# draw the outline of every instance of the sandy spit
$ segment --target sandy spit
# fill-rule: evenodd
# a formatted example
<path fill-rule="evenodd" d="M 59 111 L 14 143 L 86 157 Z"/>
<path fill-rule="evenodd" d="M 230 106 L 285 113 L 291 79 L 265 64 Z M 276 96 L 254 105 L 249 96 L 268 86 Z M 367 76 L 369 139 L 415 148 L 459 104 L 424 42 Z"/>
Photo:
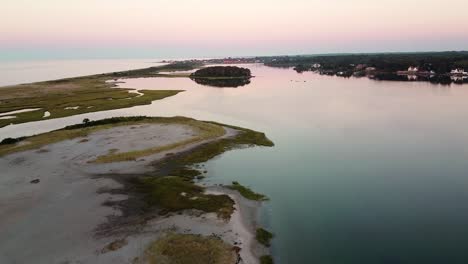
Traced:
<path fill-rule="evenodd" d="M 94 133 L 87 137 L 64 141 L 46 146 L 41 149 L 12 154 L 0 158 L 0 240 L 0 264 L 25 263 L 130 263 L 134 258 L 142 255 L 147 245 L 169 230 L 207 235 L 216 234 L 226 241 L 241 248 L 242 264 L 258 263 L 257 258 L 264 253 L 265 249 L 255 243 L 254 236 L 257 203 L 246 200 L 234 192 L 217 187 L 208 188 L 210 192 L 227 193 L 236 201 L 236 210 L 229 222 L 220 221 L 214 214 L 202 214 L 190 212 L 152 220 L 125 233 L 118 233 L 105 236 L 97 236 L 96 231 L 99 226 L 106 223 L 110 217 L 122 215 L 121 211 L 104 203 L 126 200 L 126 195 L 101 191 L 122 188 L 121 184 L 109 178 L 95 177 L 98 173 L 142 173 L 151 171 L 153 161 L 163 158 L 168 152 L 159 153 L 134 162 L 126 162 L 107 164 L 91 164 L 87 162 L 115 150 L 124 151 L 136 150 L 181 141 L 197 135 L 190 126 L 173 124 L 144 124 L 132 126 L 122 126 Z M 102 250 L 112 242 L 123 239 L 127 242 L 122 248 L 111 252 Z M 205 141 L 174 149 L 169 152 L 176 153 L 189 150 L 207 142 Z M 237 133 L 234 129 L 226 128 L 226 138 Z"/>

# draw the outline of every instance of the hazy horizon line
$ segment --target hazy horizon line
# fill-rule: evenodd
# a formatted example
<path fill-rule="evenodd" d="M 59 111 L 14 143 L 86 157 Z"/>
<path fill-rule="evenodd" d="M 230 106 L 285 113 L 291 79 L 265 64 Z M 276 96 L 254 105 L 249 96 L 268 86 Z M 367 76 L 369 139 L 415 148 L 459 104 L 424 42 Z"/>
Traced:
<path fill-rule="evenodd" d="M 411 54 L 434 53 L 442 53 L 457 52 L 459 53 L 468 52 L 468 48 L 467 50 L 425 50 L 403 51 L 373 51 L 365 52 L 361 51 L 351 52 L 329 52 L 307 53 L 286 53 L 247 55 L 203 55 L 199 56 L 183 55 L 161 55 L 139 54 L 126 54 L 121 55 L 113 54 L 114 55 L 106 54 L 99 55 L 83 54 L 80 56 L 75 56 L 72 54 L 64 54 L 58 55 L 36 54 L 29 56 L 25 55 L 21 56 L 14 56 L 0 57 L 0 61 L 36 61 L 59 60 L 124 60 L 141 59 L 164 60 L 177 60 L 200 59 L 211 59 L 234 58 L 244 58 L 267 57 L 286 57 L 309 56 L 329 56 L 340 55 L 344 56 L 349 55 L 366 55 L 389 54 Z"/>

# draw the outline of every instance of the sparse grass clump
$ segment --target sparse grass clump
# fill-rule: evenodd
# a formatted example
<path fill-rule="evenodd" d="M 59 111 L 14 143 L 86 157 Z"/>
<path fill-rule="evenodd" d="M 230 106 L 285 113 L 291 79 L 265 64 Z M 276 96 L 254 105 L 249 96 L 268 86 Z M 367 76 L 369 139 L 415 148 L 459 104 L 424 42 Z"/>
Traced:
<path fill-rule="evenodd" d="M 261 256 L 260 259 L 260 264 L 273 264 L 274 262 L 273 263 L 273 258 L 269 255 L 263 255 L 265 256 Z"/>
<path fill-rule="evenodd" d="M 104 247 L 100 252 L 104 254 L 109 252 L 118 250 L 123 247 L 127 245 L 128 243 L 129 242 L 125 239 L 119 239 L 110 243 Z"/>
<path fill-rule="evenodd" d="M 274 236 L 272 233 L 262 228 L 258 228 L 256 231 L 256 238 L 258 242 L 268 247 L 270 246 L 270 242 L 271 240 Z"/>
<path fill-rule="evenodd" d="M 187 234 L 175 234 L 171 233 L 149 245 L 141 260 L 137 260 L 136 263 L 163 264 L 236 264 L 238 258 L 237 254 L 232 246 L 213 236 L 207 237 L 199 235 Z"/>
<path fill-rule="evenodd" d="M 242 196 L 250 200 L 260 201 L 264 201 L 268 200 L 268 197 L 264 195 L 257 193 L 253 191 L 249 188 L 242 185 L 235 181 L 231 183 L 233 184 L 228 186 L 227 187 L 227 188 L 238 191 Z"/>
<path fill-rule="evenodd" d="M 166 176 L 164 177 L 148 177 L 137 179 L 137 185 L 139 192 L 144 194 L 145 198 L 144 199 L 149 208 L 156 206 L 162 209 L 162 213 L 180 211 L 190 209 L 196 209 L 208 213 L 216 213 L 220 218 L 229 219 L 234 209 L 234 201 L 227 195 L 218 195 L 204 194 L 205 189 L 203 187 L 196 185 L 184 178 L 175 176 Z"/>
<path fill-rule="evenodd" d="M 170 175 L 177 176 L 189 179 L 193 179 L 198 177 L 201 176 L 202 173 L 198 170 L 186 167 L 181 167 L 183 168 L 178 168 L 173 170 L 168 174 Z"/>

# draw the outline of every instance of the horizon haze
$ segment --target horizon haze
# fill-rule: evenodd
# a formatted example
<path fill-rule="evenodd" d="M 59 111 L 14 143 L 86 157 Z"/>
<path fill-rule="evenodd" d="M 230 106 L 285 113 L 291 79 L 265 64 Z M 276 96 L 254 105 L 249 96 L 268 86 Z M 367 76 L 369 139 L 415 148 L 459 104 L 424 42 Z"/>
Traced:
<path fill-rule="evenodd" d="M 468 45 L 468 18 L 461 7 L 466 4 L 464 0 L 433 1 L 395 1 L 385 0 L 376 2 L 368 0 L 346 1 L 295 0 L 287 1 L 271 1 L 261 0 L 253 2 L 245 0 L 231 2 L 208 0 L 155 1 L 143 0 L 136 1 L 122 0 L 115 1 L 105 0 L 98 1 L 86 0 L 76 2 L 52 0 L 35 1 L 29 0 L 5 0 L 0 11 L 0 60 L 57 59 L 148 58 L 168 58 L 283 55 L 337 53 L 404 52 L 465 50 Z"/>

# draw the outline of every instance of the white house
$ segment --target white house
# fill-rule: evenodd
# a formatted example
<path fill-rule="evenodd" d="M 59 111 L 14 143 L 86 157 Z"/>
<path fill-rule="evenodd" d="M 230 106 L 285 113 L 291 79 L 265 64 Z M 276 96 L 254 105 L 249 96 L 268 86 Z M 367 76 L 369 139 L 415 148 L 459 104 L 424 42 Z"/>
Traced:
<path fill-rule="evenodd" d="M 468 73 L 463 70 L 465 69 L 458 68 L 456 69 L 455 69 L 451 71 L 451 75 L 468 75 Z"/>
<path fill-rule="evenodd" d="M 417 67 L 410 66 L 408 69 L 408 72 L 412 73 L 416 73 L 419 72 L 419 68 Z"/>

